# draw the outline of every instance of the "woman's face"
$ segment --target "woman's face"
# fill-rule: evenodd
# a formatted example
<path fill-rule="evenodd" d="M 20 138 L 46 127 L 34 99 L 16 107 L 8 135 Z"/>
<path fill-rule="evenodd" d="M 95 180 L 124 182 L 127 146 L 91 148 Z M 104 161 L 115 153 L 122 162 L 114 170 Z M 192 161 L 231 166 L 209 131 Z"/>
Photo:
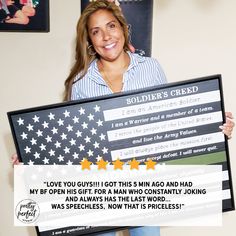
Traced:
<path fill-rule="evenodd" d="M 123 30 L 120 24 L 116 18 L 114 17 L 112 13 L 106 10 L 101 9 L 92 14 L 89 18 L 88 23 L 88 31 L 90 39 L 95 50 L 100 56 L 103 59 L 109 61 L 115 61 L 124 51 L 124 46 L 125 40 Z"/>

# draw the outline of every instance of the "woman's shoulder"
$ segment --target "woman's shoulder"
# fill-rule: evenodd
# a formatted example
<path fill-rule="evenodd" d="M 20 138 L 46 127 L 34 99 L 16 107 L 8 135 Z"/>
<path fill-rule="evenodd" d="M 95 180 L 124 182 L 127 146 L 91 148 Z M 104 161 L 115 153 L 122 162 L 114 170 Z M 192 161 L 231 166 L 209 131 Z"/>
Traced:
<path fill-rule="evenodd" d="M 161 67 L 160 63 L 159 62 L 156 58 L 152 57 L 144 56 L 145 55 L 140 55 L 136 53 L 130 53 L 131 61 L 132 64 L 140 66 L 142 65 L 146 67 L 152 67 L 150 68 L 157 67 Z"/>
<path fill-rule="evenodd" d="M 131 55 L 131 60 L 133 64 L 133 65 L 137 65 L 136 68 L 137 73 L 143 72 L 144 70 L 145 74 L 147 74 L 151 75 L 153 77 L 158 78 L 158 83 L 161 84 L 168 82 L 166 80 L 165 74 L 162 68 L 162 67 L 157 59 L 152 57 L 148 57 L 146 56 L 133 53 Z"/>
<path fill-rule="evenodd" d="M 155 63 L 159 61 L 156 59 L 156 58 L 148 56 L 146 56 L 143 54 L 133 53 L 129 52 L 130 57 L 139 62 L 145 62 L 149 63 L 147 62 L 151 62 Z"/>
<path fill-rule="evenodd" d="M 73 84 L 80 83 L 84 81 L 84 78 L 88 77 L 91 73 L 96 70 L 96 60 L 93 60 L 89 65 L 87 70 L 86 73 L 83 73 L 81 70 L 74 78 Z"/>

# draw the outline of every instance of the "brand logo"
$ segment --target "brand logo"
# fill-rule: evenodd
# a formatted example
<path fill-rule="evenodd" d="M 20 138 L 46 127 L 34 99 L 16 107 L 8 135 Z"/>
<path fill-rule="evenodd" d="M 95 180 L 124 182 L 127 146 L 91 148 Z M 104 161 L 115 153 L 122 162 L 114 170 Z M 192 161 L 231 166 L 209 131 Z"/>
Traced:
<path fill-rule="evenodd" d="M 38 205 L 34 200 L 28 199 L 24 199 L 18 203 L 16 207 L 15 212 L 17 219 L 24 223 L 32 223 L 36 221 L 40 213 L 40 210 Z"/>

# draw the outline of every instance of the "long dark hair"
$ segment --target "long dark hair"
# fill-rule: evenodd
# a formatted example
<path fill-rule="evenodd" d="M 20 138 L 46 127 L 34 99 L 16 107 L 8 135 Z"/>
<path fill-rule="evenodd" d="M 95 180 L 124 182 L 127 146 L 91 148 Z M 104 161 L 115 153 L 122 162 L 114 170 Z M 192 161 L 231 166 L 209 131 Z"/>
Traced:
<path fill-rule="evenodd" d="M 129 46 L 128 26 L 124 17 L 119 7 L 112 2 L 108 2 L 107 0 L 98 0 L 100 1 L 91 2 L 83 11 L 77 24 L 76 52 L 75 58 L 75 62 L 68 77 L 65 82 L 64 100 L 67 101 L 71 99 L 71 91 L 73 83 L 75 78 L 78 74 L 80 75 L 79 79 L 81 79 L 86 73 L 88 69 L 89 65 L 94 59 L 98 57 L 98 55 L 94 55 L 90 53 L 88 47 L 90 43 L 87 24 L 90 16 L 95 12 L 101 9 L 107 10 L 107 11 L 111 12 L 118 21 L 123 29 L 125 41 L 124 46 L 124 50 L 127 51 L 129 50 L 128 44 Z"/>

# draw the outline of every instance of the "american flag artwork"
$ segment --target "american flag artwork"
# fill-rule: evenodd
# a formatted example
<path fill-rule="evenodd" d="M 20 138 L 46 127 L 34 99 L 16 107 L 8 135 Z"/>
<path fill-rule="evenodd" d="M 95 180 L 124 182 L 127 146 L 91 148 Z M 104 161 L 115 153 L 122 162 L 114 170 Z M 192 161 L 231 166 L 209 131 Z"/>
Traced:
<path fill-rule="evenodd" d="M 83 104 L 80 105 L 64 106 L 56 108 L 24 113 L 13 117 L 13 123 L 16 130 L 15 134 L 18 141 L 20 156 L 25 164 L 68 164 L 66 165 L 79 164 L 86 157 L 94 162 L 102 158 L 108 159 L 107 135 L 104 131 L 104 120 L 102 116 L 101 107 L 95 103 L 84 106 Z"/>
<path fill-rule="evenodd" d="M 93 99 L 62 103 L 17 111 L 8 113 L 19 156 L 25 164 L 65 164 L 69 165 L 78 164 L 85 158 L 94 163 L 102 158 L 110 162 L 118 158 L 125 162 L 134 158 L 143 161 L 150 158 L 157 161 L 171 161 L 191 156 L 200 154 L 207 154 L 225 150 L 225 139 L 218 127 L 223 121 L 221 106 L 221 100 L 218 80 L 199 81 L 195 80 L 188 83 L 184 82 L 162 87 L 155 87 L 147 90 L 106 96 Z"/>
<path fill-rule="evenodd" d="M 102 158 L 110 163 L 118 159 L 124 162 L 128 162 L 134 158 L 141 162 L 151 159 L 159 163 L 172 164 L 190 164 L 205 165 L 216 164 L 221 165 L 224 176 L 223 187 L 224 192 L 223 209 L 228 210 L 234 208 L 229 155 L 227 140 L 219 128 L 224 121 L 224 108 L 221 75 L 211 76 L 173 83 L 146 89 L 76 101 L 56 104 L 9 112 L 8 116 L 18 155 L 23 163 L 30 165 L 74 165 L 79 164 L 86 158 L 94 164 Z"/>

